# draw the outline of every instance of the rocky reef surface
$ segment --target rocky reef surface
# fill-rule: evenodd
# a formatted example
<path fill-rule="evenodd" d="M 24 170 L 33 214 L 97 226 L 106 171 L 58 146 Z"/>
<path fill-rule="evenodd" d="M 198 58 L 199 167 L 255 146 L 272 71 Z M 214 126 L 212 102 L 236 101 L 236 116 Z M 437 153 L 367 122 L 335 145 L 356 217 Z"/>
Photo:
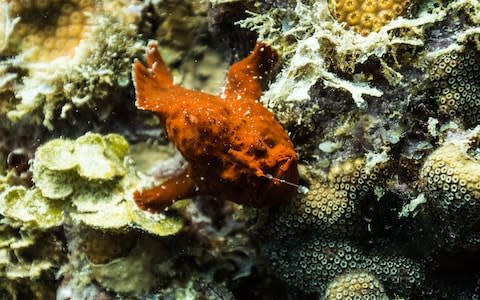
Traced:
<path fill-rule="evenodd" d="M 480 2 L 476 0 L 415 0 L 405 1 L 285 0 L 251 1 L 228 0 L 192 1 L 156 0 L 0 0 L 0 299 L 480 299 L 480 76 Z M 266 43 L 278 51 L 280 61 L 268 77 L 261 102 L 272 111 L 288 132 L 298 153 L 301 188 L 287 205 L 265 209 L 250 208 L 204 196 L 180 201 L 160 215 L 141 211 L 132 200 L 133 190 L 162 181 L 181 170 L 185 162 L 169 142 L 153 114 L 135 109 L 131 67 L 134 58 L 142 58 L 148 40 L 157 40 L 164 60 L 181 86 L 219 94 L 229 65 L 247 55 L 257 42 Z"/>

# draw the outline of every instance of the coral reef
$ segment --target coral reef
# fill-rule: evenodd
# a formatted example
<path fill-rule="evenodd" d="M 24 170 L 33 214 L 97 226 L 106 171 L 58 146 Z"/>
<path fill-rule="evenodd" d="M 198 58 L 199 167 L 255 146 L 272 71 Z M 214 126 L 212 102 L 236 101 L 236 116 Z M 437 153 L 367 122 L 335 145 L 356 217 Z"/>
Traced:
<path fill-rule="evenodd" d="M 279 208 L 269 215 L 269 225 L 264 234 L 280 238 L 291 236 L 308 229 L 321 231 L 325 237 L 342 235 L 346 236 L 359 235 L 361 219 L 360 208 L 368 193 L 372 193 L 375 186 L 381 184 L 379 176 L 383 167 L 379 165 L 367 170 L 365 164 L 365 160 L 361 158 L 343 162 L 331 167 L 327 175 L 322 177 L 314 166 L 301 167 L 301 176 L 309 190 L 298 194 L 296 198 L 287 205 Z"/>
<path fill-rule="evenodd" d="M 478 0 L 354 1 L 332 0 L 209 0 L 65 0 L 0 0 L 0 299 L 306 299 L 476 299 L 480 298 L 479 175 L 480 126 L 478 88 L 480 5 Z M 132 63 L 141 56 L 149 40 L 156 40 L 165 65 L 147 61 L 147 67 L 169 69 L 170 85 L 213 94 L 228 94 L 232 74 L 225 76 L 229 66 L 247 56 L 257 43 L 274 48 L 279 61 L 262 80 L 262 89 L 255 88 L 256 99 L 270 111 L 289 135 L 299 168 L 298 192 L 282 206 L 257 209 L 225 200 L 223 185 L 186 201 L 178 201 L 162 213 L 152 214 L 139 209 L 131 196 L 136 190 L 159 184 L 181 173 L 193 161 L 186 151 L 178 152 L 169 140 L 182 144 L 152 113 L 139 111 L 134 106 L 135 89 L 131 75 Z M 205 183 L 219 176 L 202 163 Z M 182 100 L 189 112 L 201 109 L 192 98 Z M 178 138 L 198 127 L 180 124 Z M 241 190 L 257 194 L 257 187 L 242 183 Z M 263 154 L 245 151 L 258 164 Z M 202 139 L 212 143 L 219 136 L 210 134 Z M 245 141 L 242 149 L 257 145 L 256 141 Z M 195 143 L 187 142 L 189 147 L 202 151 Z M 200 119 L 209 119 L 205 110 Z"/>
<path fill-rule="evenodd" d="M 27 58 L 27 62 L 49 62 L 63 56 L 72 58 L 74 54 L 75 48 L 79 46 L 80 42 L 88 33 L 90 29 L 89 18 L 88 16 L 96 10 L 96 5 L 94 1 L 80 1 L 76 0 L 68 1 L 53 1 L 10 1 L 10 15 L 19 17 L 20 21 L 14 32 L 10 41 L 10 47 L 12 52 L 17 52 L 24 53 L 28 50 Z M 45 17 L 46 21 L 39 22 L 38 13 L 43 13 Z"/>
<path fill-rule="evenodd" d="M 104 136 L 97 134 L 87 133 L 76 140 L 60 139 L 51 140 L 37 149 L 32 168 L 35 188 L 33 189 L 8 184 L 8 177 L 2 180 L 5 184 L 0 195 L 0 213 L 8 224 L 3 227 L 6 231 L 12 225 L 14 230 L 26 233 L 20 235 L 28 239 L 16 251 L 33 248 L 37 252 L 44 244 L 48 246 L 56 240 L 49 241 L 47 236 L 52 235 L 52 230 L 66 224 L 80 224 L 97 232 L 119 232 L 135 228 L 159 236 L 171 235 L 180 231 L 183 226 L 183 221 L 179 214 L 173 209 L 161 215 L 152 215 L 139 210 L 130 198 L 131 190 L 140 180 L 136 175 L 127 156 L 128 145 L 125 139 L 118 135 L 112 134 Z M 147 272 L 140 272 L 137 280 L 126 271 L 123 283 L 116 272 L 125 268 L 125 264 L 143 267 L 150 264 L 153 259 L 157 257 L 159 246 L 148 246 L 151 250 L 150 255 L 145 255 L 147 246 L 139 239 L 137 248 L 127 251 L 128 255 L 117 261 L 110 261 L 109 257 L 115 257 L 114 253 L 107 255 L 105 250 L 109 247 L 120 249 L 116 239 L 100 246 L 106 259 L 100 259 L 91 239 L 92 234 L 81 234 L 88 243 L 84 246 L 92 261 L 96 262 L 87 264 L 91 278 L 97 280 L 103 287 L 114 289 L 123 294 L 144 294 L 153 285 L 155 276 L 147 277 Z M 49 257 L 47 253 L 39 252 L 39 262 L 32 264 L 28 263 L 24 266 L 26 274 L 21 273 L 14 277 L 15 270 L 8 266 L 5 275 L 7 286 L 15 285 L 16 279 L 34 283 L 42 273 L 58 267 L 59 259 L 54 256 Z M 5 246 L 7 251 L 14 251 L 13 243 L 23 243 L 12 238 Z M 108 240 L 104 237 L 94 240 L 98 242 Z M 61 251 L 57 251 L 60 258 L 66 255 Z M 177 202 L 176 207 L 181 207 L 183 203 Z M 12 255 L 5 251 L 5 258 Z M 63 247 L 59 241 L 57 247 Z M 47 237 L 41 239 L 42 234 Z M 129 282 L 130 286 L 124 283 Z"/>
<path fill-rule="evenodd" d="M 44 201 L 37 192 L 28 190 L 20 186 L 12 187 L 15 183 L 15 175 L 13 171 L 4 176 L 0 174 L 0 296 L 4 299 L 53 299 L 56 291 L 55 276 L 60 264 L 64 263 L 66 258 L 63 248 L 63 239 L 59 228 L 62 216 L 54 208 Z M 53 214 L 45 216 L 43 212 L 48 208 Z M 9 191 L 7 196 L 5 191 Z"/>
<path fill-rule="evenodd" d="M 182 220 L 173 214 L 168 217 L 152 215 L 139 210 L 130 198 L 129 192 L 139 181 L 135 175 L 133 170 L 129 170 L 127 153 L 128 145 L 125 139 L 118 135 L 112 134 L 104 136 L 88 133 L 74 141 L 65 139 L 54 139 L 38 148 L 33 163 L 33 178 L 36 188 L 35 192 L 46 201 L 54 204 L 60 202 L 70 212 L 70 216 L 74 222 L 81 222 L 92 227 L 102 229 L 119 229 L 129 226 L 139 227 L 148 232 L 159 235 L 167 235 L 177 233 L 182 227 Z M 5 198 L 12 192 L 7 191 Z"/>
<path fill-rule="evenodd" d="M 0 296 L 4 299 L 54 299 L 56 290 L 55 279 L 55 275 L 59 265 L 65 261 L 65 256 L 63 252 L 63 243 L 60 235 L 54 231 L 48 232 L 24 230 L 16 225 L 7 225 L 5 218 L 0 218 L 1 223 L 0 228 Z"/>
<path fill-rule="evenodd" d="M 323 1 L 293 1 L 289 7 L 274 7 L 253 14 L 239 24 L 258 32 L 259 40 L 280 49 L 283 67 L 260 100 L 272 110 L 290 133 L 299 150 L 301 183 L 308 187 L 285 207 L 273 208 L 262 214 L 258 231 L 261 247 L 276 274 L 290 285 L 304 292 L 322 296 L 335 277 L 366 270 L 384 287 L 385 297 L 428 298 L 447 298 L 459 295 L 473 295 L 478 269 L 471 266 L 477 263 L 478 249 L 477 236 L 479 211 L 476 207 L 477 132 L 478 120 L 475 71 L 477 67 L 478 37 L 478 6 L 462 1 L 443 3 L 436 1 L 403 2 L 395 8 L 396 13 L 382 23 L 372 21 L 382 14 L 368 15 L 360 23 L 349 23 L 348 18 L 384 3 L 394 6 L 394 1 L 373 2 L 369 1 L 330 1 L 329 6 Z M 342 257 L 335 258 L 335 253 L 345 253 L 345 247 L 356 250 L 358 260 L 352 265 Z M 464 277 L 466 283 L 446 287 L 444 279 L 453 275 Z M 382 270 L 384 264 L 393 266 L 391 276 Z M 346 4 L 352 7 L 363 6 L 349 14 Z M 322 262 L 318 257 L 329 255 L 332 260 Z M 350 164 L 358 176 L 344 168 Z M 460 184 L 460 177 L 469 177 Z"/>
<path fill-rule="evenodd" d="M 371 273 L 383 283 L 386 289 L 400 295 L 411 296 L 420 293 L 426 276 L 423 271 L 423 265 L 411 259 L 392 254 L 386 255 L 379 249 L 365 249 L 356 243 L 341 239 L 325 239 L 318 234 L 314 236 L 303 235 L 285 240 L 280 240 L 266 244 L 264 251 L 270 259 L 272 268 L 286 281 L 306 292 L 316 292 L 325 293 L 328 284 L 333 281 L 335 277 L 360 270 L 364 270 Z"/>

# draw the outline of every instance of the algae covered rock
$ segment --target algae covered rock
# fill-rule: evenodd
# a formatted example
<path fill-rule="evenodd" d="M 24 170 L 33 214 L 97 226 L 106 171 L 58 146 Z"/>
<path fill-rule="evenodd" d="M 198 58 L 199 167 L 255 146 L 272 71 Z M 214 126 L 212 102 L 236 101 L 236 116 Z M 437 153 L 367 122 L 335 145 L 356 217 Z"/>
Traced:
<path fill-rule="evenodd" d="M 117 258 L 103 264 L 91 264 L 91 276 L 103 286 L 122 294 L 126 294 L 141 295 L 149 291 L 158 280 L 159 266 L 164 260 L 168 261 L 168 253 L 162 244 L 146 237 L 140 239 L 127 256 Z"/>
<path fill-rule="evenodd" d="M 32 1 L 9 1 L 10 11 L 4 14 L 11 16 L 19 16 L 15 27 L 8 32 L 8 42 L 5 47 L 5 53 L 16 58 L 10 62 L 15 67 L 4 80 L 14 81 L 7 90 L 14 95 L 7 116 L 14 121 L 26 120 L 36 124 L 41 123 L 51 129 L 55 120 L 73 116 L 81 108 L 86 108 L 101 119 L 107 118 L 118 98 L 118 91 L 130 84 L 129 75 L 131 58 L 141 52 L 141 43 L 138 38 L 135 25 L 138 18 L 129 15 L 139 15 L 127 9 L 128 4 L 117 1 L 70 0 L 66 1 L 49 0 L 40 2 Z M 108 12 L 116 8 L 114 12 Z"/>
<path fill-rule="evenodd" d="M 33 163 L 33 176 L 37 193 L 52 203 L 63 203 L 63 208 L 74 220 L 96 228 L 105 229 L 119 229 L 127 227 L 138 227 L 157 235 L 169 235 L 178 232 L 182 227 L 182 222 L 179 216 L 172 212 L 155 215 L 144 212 L 137 208 L 130 197 L 131 190 L 141 181 L 136 175 L 128 156 L 128 144 L 123 137 L 113 134 L 103 136 L 99 134 L 87 133 L 76 140 L 60 139 L 54 139 L 38 148 Z"/>

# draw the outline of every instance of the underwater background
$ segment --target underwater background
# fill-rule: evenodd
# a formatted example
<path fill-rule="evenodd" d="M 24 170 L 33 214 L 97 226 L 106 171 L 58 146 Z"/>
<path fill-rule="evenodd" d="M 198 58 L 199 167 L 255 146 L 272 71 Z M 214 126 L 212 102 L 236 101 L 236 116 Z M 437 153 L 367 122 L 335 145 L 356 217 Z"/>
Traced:
<path fill-rule="evenodd" d="M 263 0 L 0 0 L 0 299 L 338 299 L 480 299 L 480 0 Z M 257 42 L 269 45 L 278 53 L 279 61 L 266 77 L 261 103 L 274 114 L 291 138 L 298 156 L 301 189 L 286 205 L 258 209 L 204 195 L 178 201 L 166 211 L 153 214 L 139 209 L 132 198 L 133 191 L 161 182 L 186 165 L 153 113 L 136 109 L 131 70 L 135 58 L 142 60 L 149 40 L 155 40 L 178 85 L 213 94 L 222 94 L 228 67 L 248 55 Z"/>

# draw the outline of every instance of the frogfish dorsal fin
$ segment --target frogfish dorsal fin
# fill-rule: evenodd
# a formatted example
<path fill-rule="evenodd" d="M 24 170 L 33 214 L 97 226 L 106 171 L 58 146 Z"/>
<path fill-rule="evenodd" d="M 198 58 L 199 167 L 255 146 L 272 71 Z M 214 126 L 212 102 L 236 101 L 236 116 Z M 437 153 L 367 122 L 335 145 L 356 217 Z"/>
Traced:
<path fill-rule="evenodd" d="M 273 66 L 278 59 L 276 51 L 269 46 L 264 44 L 258 43 L 250 55 L 231 66 L 227 76 L 227 81 L 224 92 L 225 98 L 228 100 L 240 100 L 244 97 L 253 100 L 257 100 L 260 98 L 262 91 L 261 83 L 263 75 L 270 71 Z"/>
<path fill-rule="evenodd" d="M 144 66 L 137 58 L 134 62 L 132 70 L 132 74 L 136 95 L 136 106 L 141 109 L 155 111 L 158 109 L 160 102 L 165 101 L 164 97 L 168 95 L 167 90 L 174 87 L 173 78 L 162 58 L 158 50 L 158 46 L 156 42 L 150 41 L 147 47 L 146 54 L 146 60 L 147 66 Z"/>

